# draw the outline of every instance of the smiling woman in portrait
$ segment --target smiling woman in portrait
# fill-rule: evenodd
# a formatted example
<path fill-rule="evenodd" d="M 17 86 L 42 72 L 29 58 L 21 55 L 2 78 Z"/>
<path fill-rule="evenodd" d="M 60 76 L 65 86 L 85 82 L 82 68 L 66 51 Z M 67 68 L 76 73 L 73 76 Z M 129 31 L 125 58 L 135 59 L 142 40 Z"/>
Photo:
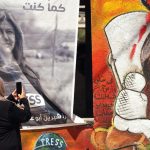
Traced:
<path fill-rule="evenodd" d="M 9 82 L 13 81 L 17 82 L 19 80 L 23 80 L 22 82 L 28 83 L 30 81 L 33 87 L 40 89 L 40 85 L 38 79 L 38 75 L 25 63 L 25 59 L 23 56 L 23 41 L 22 32 L 18 25 L 17 25 L 15 20 L 11 14 L 5 10 L 0 10 L 0 75 L 4 80 L 5 82 Z M 23 74 L 24 72 L 25 76 Z M 5 89 L 8 90 L 8 88 Z"/>
<path fill-rule="evenodd" d="M 31 107 L 32 116 L 34 117 L 40 115 L 38 114 L 43 114 L 48 117 L 51 116 L 56 115 L 60 113 L 63 114 L 58 107 L 55 106 L 46 95 L 43 89 L 41 88 L 39 76 L 31 67 L 27 64 L 26 59 L 23 54 L 23 34 L 20 28 L 17 24 L 15 19 L 9 11 L 5 10 L 0 10 L 0 76 L 4 81 L 6 91 L 6 95 L 10 95 L 8 94 L 15 89 L 16 83 L 17 82 L 22 82 L 24 86 L 25 84 L 26 90 L 26 91 Z M 42 120 L 40 122 L 33 119 L 28 122 L 28 125 L 31 126 L 50 124 L 53 122 L 58 122 L 58 120 L 57 120 L 46 122 Z M 67 119 L 65 118 L 59 120 L 63 123 L 65 123 Z M 34 104 L 37 99 L 39 101 L 38 105 Z"/>

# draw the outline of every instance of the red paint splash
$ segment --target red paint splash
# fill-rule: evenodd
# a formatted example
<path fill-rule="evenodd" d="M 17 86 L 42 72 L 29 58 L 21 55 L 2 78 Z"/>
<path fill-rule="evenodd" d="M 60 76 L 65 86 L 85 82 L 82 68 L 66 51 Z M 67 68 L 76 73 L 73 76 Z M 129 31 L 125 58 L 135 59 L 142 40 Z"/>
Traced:
<path fill-rule="evenodd" d="M 146 31 L 146 27 L 147 29 L 146 25 L 143 25 L 140 30 L 138 42 L 140 42 L 140 40 L 141 40 L 143 36 Z"/>
<path fill-rule="evenodd" d="M 143 36 L 146 31 L 147 27 L 147 24 L 150 23 L 150 14 L 149 12 L 146 16 L 146 24 L 141 27 L 139 33 L 139 35 L 138 42 L 132 46 L 132 49 L 130 53 L 130 60 L 132 60 L 136 51 L 137 44 L 139 43 Z M 150 4 L 150 0 L 148 1 Z"/>
<path fill-rule="evenodd" d="M 132 60 L 133 56 L 134 56 L 137 44 L 134 44 L 131 51 L 130 56 L 130 60 Z"/>
<path fill-rule="evenodd" d="M 147 4 L 149 4 L 150 6 L 150 0 L 147 0 Z"/>
<path fill-rule="evenodd" d="M 150 14 L 149 12 L 146 16 L 146 24 L 150 23 Z"/>

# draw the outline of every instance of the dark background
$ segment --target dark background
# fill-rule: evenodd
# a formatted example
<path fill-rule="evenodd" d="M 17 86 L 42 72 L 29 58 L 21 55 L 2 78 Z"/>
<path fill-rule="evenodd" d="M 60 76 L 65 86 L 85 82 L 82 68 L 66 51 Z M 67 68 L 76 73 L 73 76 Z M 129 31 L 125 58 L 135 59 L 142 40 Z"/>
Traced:
<path fill-rule="evenodd" d="M 91 39 L 91 22 L 90 1 L 82 0 L 80 2 L 80 6 L 85 5 L 85 9 L 80 9 L 80 11 L 85 11 L 85 29 L 79 29 L 78 34 L 78 43 L 77 52 L 76 71 L 75 90 L 74 101 L 74 114 L 84 118 L 89 118 L 93 117 L 93 105 L 92 78 L 92 58 Z M 84 34 L 85 38 L 81 38 L 82 37 L 81 34 Z"/>

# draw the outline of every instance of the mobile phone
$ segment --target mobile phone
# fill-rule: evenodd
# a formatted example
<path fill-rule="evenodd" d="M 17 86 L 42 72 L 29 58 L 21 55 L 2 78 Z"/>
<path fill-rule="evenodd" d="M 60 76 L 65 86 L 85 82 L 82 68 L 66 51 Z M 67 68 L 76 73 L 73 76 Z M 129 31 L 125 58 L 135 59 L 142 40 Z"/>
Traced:
<path fill-rule="evenodd" d="M 22 93 L 22 82 L 16 82 L 16 91 L 17 95 Z"/>

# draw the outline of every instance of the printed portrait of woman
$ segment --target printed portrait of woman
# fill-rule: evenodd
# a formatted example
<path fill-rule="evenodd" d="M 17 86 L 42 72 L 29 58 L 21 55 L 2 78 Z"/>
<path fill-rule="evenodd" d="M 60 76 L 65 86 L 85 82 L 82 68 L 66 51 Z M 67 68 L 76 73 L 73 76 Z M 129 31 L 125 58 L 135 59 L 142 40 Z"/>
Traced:
<path fill-rule="evenodd" d="M 38 76 L 25 62 L 25 60 L 23 56 L 23 39 L 21 29 L 17 25 L 14 19 L 10 13 L 5 10 L 0 10 L 0 53 L 0 75 L 4 80 L 7 86 L 7 82 L 12 82 L 12 81 L 16 82 L 16 81 L 20 80 L 23 82 L 28 83 L 28 79 L 31 83 L 32 82 L 33 87 L 40 89 L 40 86 L 38 80 Z M 22 76 L 22 72 L 26 75 L 27 79 L 26 80 L 25 76 Z M 8 92 L 8 88 L 6 88 L 7 93 Z"/>
<path fill-rule="evenodd" d="M 28 93 L 30 93 L 31 97 L 31 102 L 30 104 L 34 105 L 36 100 L 41 103 L 41 99 L 43 99 L 42 106 L 40 103 L 37 107 L 36 105 L 31 108 L 32 118 L 32 119 L 26 124 L 35 126 L 37 125 L 54 124 L 55 122 L 59 123 L 65 123 L 67 118 L 66 117 L 62 118 L 61 117 L 57 120 L 54 120 L 44 121 L 41 119 L 40 121 L 35 119 L 35 118 L 40 116 L 40 118 L 43 113 L 45 118 L 49 118 L 63 114 L 55 105 L 51 103 L 48 97 L 44 94 L 43 90 L 40 85 L 39 78 L 38 74 L 28 65 L 27 64 L 25 58 L 23 54 L 23 35 L 21 30 L 19 26 L 17 25 L 15 20 L 11 13 L 5 10 L 0 10 L 0 76 L 4 81 L 4 82 L 6 89 L 6 95 L 10 94 L 15 88 L 16 84 L 17 81 L 22 82 L 24 86 L 25 85 L 27 94 Z M 28 99 L 30 99 L 29 96 Z"/>

